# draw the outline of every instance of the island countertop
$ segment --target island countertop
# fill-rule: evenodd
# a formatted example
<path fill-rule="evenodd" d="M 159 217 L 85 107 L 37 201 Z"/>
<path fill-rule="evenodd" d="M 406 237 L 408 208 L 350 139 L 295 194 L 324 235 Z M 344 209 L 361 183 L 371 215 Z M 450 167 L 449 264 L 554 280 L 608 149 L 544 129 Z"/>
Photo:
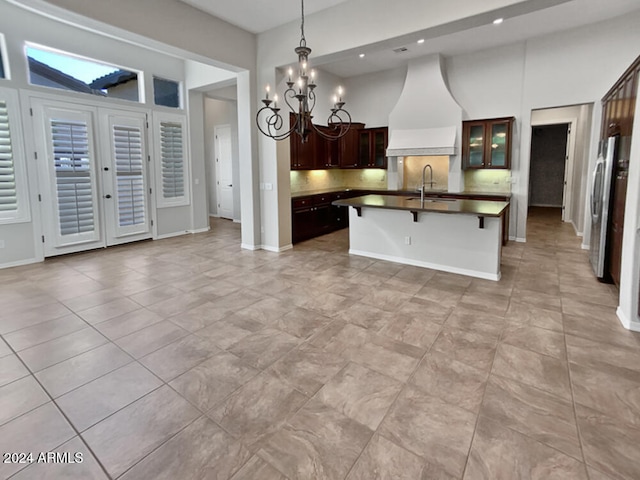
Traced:
<path fill-rule="evenodd" d="M 370 194 L 353 198 L 336 200 L 332 204 L 338 206 L 348 206 L 356 208 L 374 208 L 400 210 L 415 212 L 430 212 L 473 215 L 489 217 L 500 217 L 509 206 L 509 202 L 477 200 L 470 200 L 435 198 L 426 197 L 423 203 L 419 195 L 412 197 L 393 195 Z"/>

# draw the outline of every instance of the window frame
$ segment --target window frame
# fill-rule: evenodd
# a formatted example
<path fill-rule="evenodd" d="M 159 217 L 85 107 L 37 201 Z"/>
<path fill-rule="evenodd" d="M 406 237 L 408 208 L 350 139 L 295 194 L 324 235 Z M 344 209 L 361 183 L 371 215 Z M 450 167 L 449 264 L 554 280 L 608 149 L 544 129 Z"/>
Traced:
<path fill-rule="evenodd" d="M 42 88 L 48 91 L 53 91 L 64 92 L 68 94 L 78 94 L 110 101 L 124 102 L 130 104 L 141 106 L 146 104 L 145 76 L 143 70 L 136 69 L 89 57 L 27 41 L 25 41 L 23 47 L 23 53 L 26 64 L 26 68 L 27 82 L 29 87 Z M 132 100 L 125 98 L 107 95 L 103 97 L 95 94 L 71 89 L 61 88 L 38 84 L 31 81 L 31 70 L 29 64 L 29 57 L 27 51 L 29 48 L 67 57 L 78 60 L 106 66 L 136 74 L 138 100 Z M 64 72 L 61 73 L 68 75 Z"/>
<path fill-rule="evenodd" d="M 17 209 L 5 212 L 0 211 L 0 225 L 24 223 L 31 221 L 31 214 L 29 194 L 29 187 L 27 179 L 26 157 L 24 143 L 24 133 L 22 130 L 21 113 L 19 97 L 17 91 L 6 87 L 0 86 L 0 98 L 6 103 L 8 114 L 14 176 L 15 176 Z"/>
<path fill-rule="evenodd" d="M 11 78 L 10 71 L 10 67 L 8 59 L 8 52 L 6 46 L 6 40 L 4 34 L 0 32 L 0 63 L 2 67 L 3 74 L 0 78 L 0 80 L 10 80 Z"/>
<path fill-rule="evenodd" d="M 155 182 L 156 192 L 155 190 L 156 209 L 191 205 L 191 190 L 190 159 L 188 127 L 187 117 L 183 114 L 164 112 L 153 112 L 154 160 Z M 183 191 L 183 195 L 179 197 L 170 197 L 168 198 L 164 196 L 163 181 L 162 142 L 161 128 L 163 123 L 179 123 L 181 126 L 181 130 L 183 153 L 183 174 L 184 178 Z"/>
<path fill-rule="evenodd" d="M 184 110 L 184 105 L 183 82 L 181 81 L 172 79 L 153 74 L 152 73 L 151 84 L 152 90 L 153 104 L 155 107 L 171 109 L 172 110 Z M 176 107 L 169 106 L 156 103 L 155 88 L 155 81 L 156 79 L 177 84 L 178 96 L 178 106 Z"/>

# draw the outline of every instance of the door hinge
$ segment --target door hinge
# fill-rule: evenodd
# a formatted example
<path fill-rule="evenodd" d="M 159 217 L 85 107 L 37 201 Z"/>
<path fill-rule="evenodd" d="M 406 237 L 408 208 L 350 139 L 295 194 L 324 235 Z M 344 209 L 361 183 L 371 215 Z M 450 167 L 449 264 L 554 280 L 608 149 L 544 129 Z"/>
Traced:
<path fill-rule="evenodd" d="M 152 194 L 152 188 L 149 188 L 149 194 Z"/>
<path fill-rule="evenodd" d="M 34 152 L 34 159 L 37 160 L 38 159 L 37 152 Z"/>
<path fill-rule="evenodd" d="M 154 224 L 154 220 L 151 220 L 150 223 L 152 227 Z"/>
<path fill-rule="evenodd" d="M 42 238 L 42 243 L 45 243 L 45 237 L 43 234 L 41 238 Z"/>
<path fill-rule="evenodd" d="M 43 200 L 41 198 L 41 194 L 38 194 L 38 201 L 40 202 Z"/>
<path fill-rule="evenodd" d="M 30 116 L 34 117 L 33 116 L 33 109 L 31 108 L 29 108 L 30 114 Z"/>
<path fill-rule="evenodd" d="M 150 159 L 150 155 L 148 155 L 148 162 L 152 161 Z"/>

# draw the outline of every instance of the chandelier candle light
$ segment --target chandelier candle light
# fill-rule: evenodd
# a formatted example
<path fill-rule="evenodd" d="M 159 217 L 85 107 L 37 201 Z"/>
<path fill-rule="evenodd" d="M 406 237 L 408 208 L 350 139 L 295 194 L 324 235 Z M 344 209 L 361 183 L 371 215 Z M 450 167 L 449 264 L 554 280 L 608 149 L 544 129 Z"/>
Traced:
<path fill-rule="evenodd" d="M 287 89 L 284 93 L 283 97 L 292 114 L 292 120 L 289 130 L 279 133 L 283 126 L 284 122 L 278 107 L 278 95 L 274 95 L 273 101 L 269 98 L 270 86 L 266 85 L 266 94 L 262 102 L 265 106 L 259 109 L 255 119 L 261 133 L 276 140 L 282 140 L 287 138 L 294 132 L 300 136 L 302 143 L 306 142 L 312 130 L 321 136 L 329 140 L 337 140 L 347 133 L 351 125 L 351 116 L 343 107 L 345 103 L 342 100 L 343 91 L 342 87 L 338 87 L 338 93 L 333 98 L 333 107 L 327 121 L 328 129 L 318 129 L 312 122 L 312 114 L 316 101 L 316 96 L 314 91 L 316 87 L 315 78 L 316 74 L 315 70 L 308 71 L 308 59 L 311 49 L 307 47 L 304 32 L 304 0 L 301 0 L 302 9 L 301 22 L 301 38 L 299 46 L 294 49 L 298 57 L 298 79 L 294 82 L 292 78 L 293 74 L 293 68 L 288 69 Z M 298 102 L 297 109 L 292 106 L 291 101 L 295 104 L 294 99 Z M 264 129 L 259 119 L 264 116 Z"/>

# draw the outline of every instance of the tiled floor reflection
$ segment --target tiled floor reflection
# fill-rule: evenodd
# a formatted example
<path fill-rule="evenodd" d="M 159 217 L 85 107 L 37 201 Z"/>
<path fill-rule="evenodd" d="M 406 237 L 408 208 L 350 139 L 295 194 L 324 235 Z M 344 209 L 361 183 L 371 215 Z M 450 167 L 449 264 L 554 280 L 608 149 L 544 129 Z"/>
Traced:
<path fill-rule="evenodd" d="M 539 210 L 530 214 L 526 244 L 511 242 L 503 251 L 501 282 L 493 282 L 348 255 L 348 234 L 346 230 L 305 242 L 282 254 L 241 250 L 239 225 L 213 220 L 211 232 L 55 258 L 39 264 L 0 271 L 0 447 L 2 451 L 83 453 L 82 464 L 0 464 L 0 478 L 92 479 L 343 480 L 535 479 L 630 480 L 640 479 L 640 335 L 623 330 L 615 316 L 616 290 L 595 280 L 584 252 L 570 225 L 562 225 L 558 212 Z"/>

